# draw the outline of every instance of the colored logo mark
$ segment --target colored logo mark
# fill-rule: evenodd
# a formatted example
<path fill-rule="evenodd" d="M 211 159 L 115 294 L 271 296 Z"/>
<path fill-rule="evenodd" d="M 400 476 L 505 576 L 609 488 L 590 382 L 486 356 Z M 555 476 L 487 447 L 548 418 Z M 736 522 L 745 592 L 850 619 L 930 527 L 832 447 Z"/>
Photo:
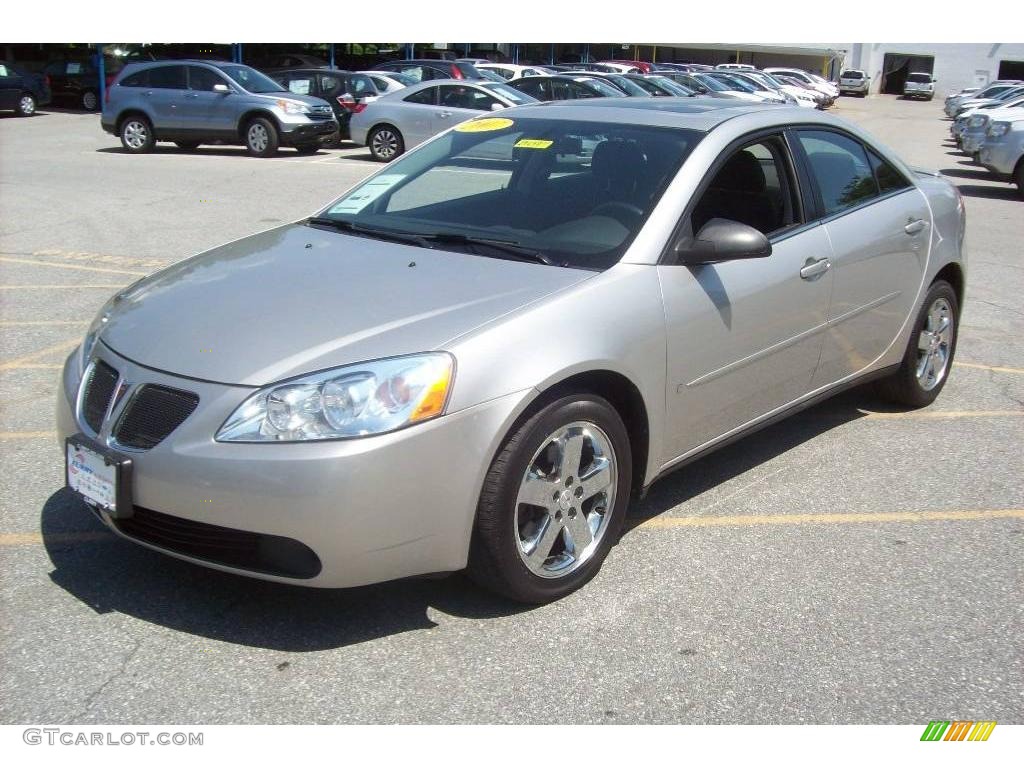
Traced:
<path fill-rule="evenodd" d="M 987 741 L 997 723 L 996 721 L 931 721 L 925 729 L 920 741 Z"/>

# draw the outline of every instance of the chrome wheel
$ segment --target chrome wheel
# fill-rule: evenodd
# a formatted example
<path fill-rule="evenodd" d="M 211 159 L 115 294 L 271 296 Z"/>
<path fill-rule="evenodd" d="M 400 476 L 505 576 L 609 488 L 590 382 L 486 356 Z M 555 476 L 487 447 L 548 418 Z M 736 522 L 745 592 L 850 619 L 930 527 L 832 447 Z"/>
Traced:
<path fill-rule="evenodd" d="M 574 422 L 548 435 L 530 461 L 519 488 L 514 521 L 520 557 L 532 573 L 543 578 L 558 578 L 573 572 L 589 559 L 599 545 L 605 533 L 615 502 L 617 467 L 615 454 L 609 436 L 592 422 Z"/>
<path fill-rule="evenodd" d="M 374 154 L 380 158 L 386 160 L 392 159 L 398 153 L 398 139 L 394 132 L 388 129 L 379 129 L 374 134 L 371 140 L 371 148 Z"/>
<path fill-rule="evenodd" d="M 945 298 L 938 298 L 929 307 L 924 327 L 919 334 L 916 373 L 917 380 L 921 388 L 926 391 L 934 389 L 944 378 L 947 372 L 954 330 L 954 319 L 951 306 Z"/>
<path fill-rule="evenodd" d="M 265 126 L 259 123 L 255 123 L 249 127 L 247 134 L 247 141 L 251 150 L 257 153 L 261 153 L 267 150 L 270 138 L 269 134 Z"/>
<path fill-rule="evenodd" d="M 82 101 L 83 108 L 88 111 L 94 111 L 98 105 L 98 98 L 96 94 L 90 91 L 83 94 Z"/>
<path fill-rule="evenodd" d="M 141 149 L 148 143 L 148 126 L 140 120 L 130 120 L 123 126 L 122 135 L 125 143 L 132 149 Z"/>
<path fill-rule="evenodd" d="M 19 113 L 25 116 L 33 114 L 36 108 L 36 103 L 34 98 L 30 95 L 25 94 L 20 98 L 18 105 Z"/>

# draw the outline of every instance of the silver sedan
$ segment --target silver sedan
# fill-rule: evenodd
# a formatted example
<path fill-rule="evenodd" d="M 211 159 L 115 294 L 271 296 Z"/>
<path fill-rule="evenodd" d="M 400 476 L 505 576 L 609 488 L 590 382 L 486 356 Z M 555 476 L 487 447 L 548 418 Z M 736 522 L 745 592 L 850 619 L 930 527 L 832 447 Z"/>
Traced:
<path fill-rule="evenodd" d="M 939 395 L 951 372 L 965 287 L 964 205 L 956 189 L 939 175 L 912 169 L 860 129 L 819 112 L 700 99 L 597 99 L 511 109 L 463 123 L 384 168 L 311 217 L 213 249 L 149 276 L 110 299 L 64 366 L 57 415 L 69 485 L 110 529 L 133 542 L 206 566 L 288 583 L 337 588 L 465 568 L 477 582 L 519 601 L 538 603 L 560 598 L 592 579 L 621 532 L 631 501 L 660 477 L 726 443 L 855 384 L 875 379 L 886 396 L 908 408 L 926 407 Z"/>
<path fill-rule="evenodd" d="M 505 84 L 486 81 L 430 80 L 383 96 L 352 117 L 350 125 L 351 141 L 368 146 L 374 160 L 385 162 L 392 160 L 417 145 L 459 123 L 488 112 L 537 102 L 533 98 Z"/>

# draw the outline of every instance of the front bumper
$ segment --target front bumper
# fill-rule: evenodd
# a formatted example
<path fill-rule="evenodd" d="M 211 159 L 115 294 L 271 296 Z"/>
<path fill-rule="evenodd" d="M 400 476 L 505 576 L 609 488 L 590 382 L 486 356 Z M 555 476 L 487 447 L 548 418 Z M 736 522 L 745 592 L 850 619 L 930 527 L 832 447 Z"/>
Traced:
<path fill-rule="evenodd" d="M 281 143 L 287 145 L 292 145 L 316 142 L 326 139 L 339 131 L 339 125 L 335 119 L 327 120 L 311 120 L 307 122 L 295 123 L 288 123 L 282 122 L 280 131 Z"/>
<path fill-rule="evenodd" d="M 199 408 L 159 444 L 147 451 L 129 451 L 111 444 L 104 427 L 96 436 L 75 413 L 80 376 L 76 350 L 65 363 L 57 411 L 58 438 L 63 447 L 64 438 L 81 433 L 132 457 L 132 502 L 144 511 L 139 522 L 163 525 L 173 530 L 217 526 L 239 533 L 290 539 L 312 550 L 322 567 L 312 578 L 293 578 L 231 565 L 159 546 L 105 515 L 100 518 L 117 534 L 164 553 L 217 569 L 276 581 L 322 587 L 350 587 L 421 574 L 454 571 L 465 567 L 478 497 L 490 461 L 513 418 L 527 402 L 530 390 L 505 396 L 394 433 L 359 439 L 287 444 L 215 443 L 213 436 L 226 418 L 253 390 L 249 388 L 198 381 L 157 372 L 128 361 L 100 343 L 95 354 L 117 370 L 126 382 L 168 385 L 198 394 Z"/>
<path fill-rule="evenodd" d="M 1020 157 L 1020 150 L 1018 146 L 1005 141 L 986 141 L 979 150 L 979 162 L 988 170 L 1002 179 L 1008 179 L 1012 174 Z"/>
<path fill-rule="evenodd" d="M 986 140 L 986 135 L 984 130 L 975 132 L 966 131 L 962 134 L 961 141 L 961 147 L 963 151 L 969 154 L 973 154 L 980 151 Z"/>

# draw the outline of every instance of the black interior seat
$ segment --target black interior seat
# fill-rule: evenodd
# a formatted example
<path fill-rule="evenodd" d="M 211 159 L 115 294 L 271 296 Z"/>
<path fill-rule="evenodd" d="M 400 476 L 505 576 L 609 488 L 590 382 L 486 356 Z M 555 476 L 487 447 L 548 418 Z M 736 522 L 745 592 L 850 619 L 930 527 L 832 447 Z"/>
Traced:
<path fill-rule="evenodd" d="M 642 182 L 645 176 L 646 156 L 639 144 L 634 140 L 610 139 L 600 142 L 594 150 L 591 162 L 591 172 L 596 190 L 595 206 L 611 202 L 620 202 L 646 208 L 646 202 L 643 198 Z"/>
<path fill-rule="evenodd" d="M 693 212 L 693 229 L 695 233 L 712 218 L 724 218 L 745 224 L 767 234 L 782 226 L 780 211 L 774 203 L 767 189 L 765 174 L 757 158 L 748 150 L 741 150 L 732 156 L 717 174 Z"/>

